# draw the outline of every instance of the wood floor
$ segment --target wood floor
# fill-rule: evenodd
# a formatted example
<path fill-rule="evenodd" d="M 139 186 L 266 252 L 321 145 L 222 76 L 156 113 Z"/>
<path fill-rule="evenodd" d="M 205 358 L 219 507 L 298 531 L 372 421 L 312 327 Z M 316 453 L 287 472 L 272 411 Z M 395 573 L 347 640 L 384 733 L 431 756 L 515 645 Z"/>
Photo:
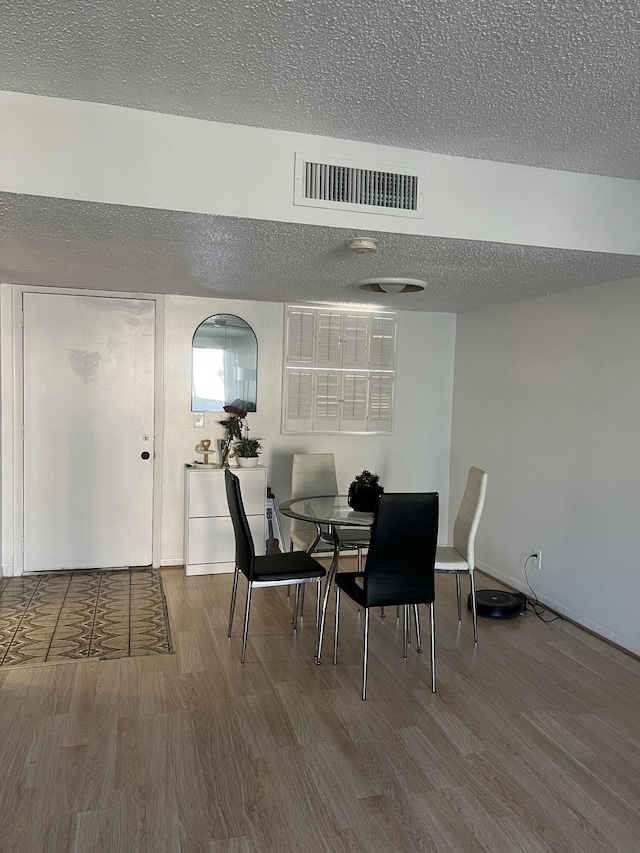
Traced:
<path fill-rule="evenodd" d="M 240 665 L 240 618 L 230 645 L 225 635 L 231 576 L 189 577 L 176 568 L 163 571 L 176 654 L 0 671 L 0 850 L 4 853 L 271 853 L 408 853 L 412 851 L 489 851 L 493 853 L 595 853 L 640 851 L 640 664 L 569 625 L 545 625 L 532 614 L 509 621 L 480 619 L 480 646 L 474 651 L 469 613 L 458 636 L 453 579 L 438 577 L 436 620 L 439 692 L 431 694 L 428 650 L 404 664 L 395 616 L 372 616 L 368 701 L 360 700 L 361 644 L 360 618 L 349 602 L 343 601 L 339 666 L 331 665 L 329 635 L 323 666 L 314 666 L 312 619 L 292 637 L 288 602 L 282 589 L 256 590 L 246 665 Z M 479 587 L 496 587 L 480 577 Z"/>

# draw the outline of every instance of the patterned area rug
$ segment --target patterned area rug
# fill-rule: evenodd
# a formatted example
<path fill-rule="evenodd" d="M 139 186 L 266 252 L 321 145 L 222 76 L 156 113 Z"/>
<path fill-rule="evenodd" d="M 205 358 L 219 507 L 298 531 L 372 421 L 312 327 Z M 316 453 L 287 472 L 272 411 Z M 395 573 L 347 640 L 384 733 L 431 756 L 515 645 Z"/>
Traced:
<path fill-rule="evenodd" d="M 109 659 L 132 656 L 172 653 L 173 649 L 160 571 L 152 569 L 131 569 L 51 573 L 0 579 L 0 667 L 65 662 L 92 659 Z"/>

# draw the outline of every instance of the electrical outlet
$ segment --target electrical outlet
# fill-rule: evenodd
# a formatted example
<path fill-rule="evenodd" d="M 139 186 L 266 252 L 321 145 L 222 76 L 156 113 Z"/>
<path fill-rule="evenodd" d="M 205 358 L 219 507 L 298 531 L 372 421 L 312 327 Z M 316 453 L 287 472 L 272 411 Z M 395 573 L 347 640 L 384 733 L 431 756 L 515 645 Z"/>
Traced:
<path fill-rule="evenodd" d="M 204 428 L 204 413 L 193 413 L 193 424 L 194 428 Z"/>
<path fill-rule="evenodd" d="M 532 552 L 533 556 L 532 563 L 534 568 L 541 572 L 542 564 L 542 551 L 538 549 L 534 549 Z"/>

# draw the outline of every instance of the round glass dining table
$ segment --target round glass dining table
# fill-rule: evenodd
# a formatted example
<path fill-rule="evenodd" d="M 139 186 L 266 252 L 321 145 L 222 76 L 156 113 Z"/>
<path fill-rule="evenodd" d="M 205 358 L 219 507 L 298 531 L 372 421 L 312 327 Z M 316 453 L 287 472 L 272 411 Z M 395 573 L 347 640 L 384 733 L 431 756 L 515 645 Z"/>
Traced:
<path fill-rule="evenodd" d="M 326 578 L 322 604 L 320 622 L 318 627 L 316 663 L 321 664 L 322 645 L 325 627 L 327 606 L 331 587 L 338 565 L 340 545 L 337 529 L 346 527 L 363 528 L 370 528 L 373 521 L 373 513 L 359 512 L 354 510 L 349 506 L 347 496 L 340 495 L 336 496 L 316 496 L 297 498 L 279 504 L 279 511 L 285 516 L 309 522 L 316 526 L 317 535 L 306 551 L 310 554 L 314 552 L 323 533 L 333 540 L 333 553 L 331 563 Z"/>

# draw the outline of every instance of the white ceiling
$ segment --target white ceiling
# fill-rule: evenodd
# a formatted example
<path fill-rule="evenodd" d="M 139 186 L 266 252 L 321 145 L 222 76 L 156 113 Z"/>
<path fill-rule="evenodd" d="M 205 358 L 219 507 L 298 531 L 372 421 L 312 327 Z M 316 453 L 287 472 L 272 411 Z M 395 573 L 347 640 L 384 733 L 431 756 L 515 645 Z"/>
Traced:
<path fill-rule="evenodd" d="M 256 0 L 244 3 L 215 0 L 100 0 L 42 0 L 30 3 L 0 0 L 0 89 L 100 102 L 221 121 L 364 141 L 468 157 L 639 179 L 640 7 L 636 0 L 578 0 L 572 3 L 506 0 Z M 0 196 L 2 246 L 0 276 L 9 281 L 268 299 L 334 299 L 363 301 L 352 280 L 379 274 L 426 278 L 430 288 L 420 296 L 385 297 L 389 304 L 419 310 L 460 310 L 640 274 L 640 258 L 369 232 L 382 242 L 377 257 L 357 258 L 346 253 L 342 230 L 5 195 Z"/>
<path fill-rule="evenodd" d="M 489 304 L 516 300 L 640 274 L 640 257 L 399 234 L 375 234 L 381 243 L 376 255 L 353 255 L 344 242 L 351 233 L 342 229 L 61 200 L 0 194 L 0 241 L 7 280 L 18 283 L 166 293 L 273 301 L 323 301 L 382 304 L 411 310 L 460 311 Z M 415 278 L 425 278 L 429 284 L 425 293 L 375 297 L 352 286 L 357 279 L 398 273 Z"/>

